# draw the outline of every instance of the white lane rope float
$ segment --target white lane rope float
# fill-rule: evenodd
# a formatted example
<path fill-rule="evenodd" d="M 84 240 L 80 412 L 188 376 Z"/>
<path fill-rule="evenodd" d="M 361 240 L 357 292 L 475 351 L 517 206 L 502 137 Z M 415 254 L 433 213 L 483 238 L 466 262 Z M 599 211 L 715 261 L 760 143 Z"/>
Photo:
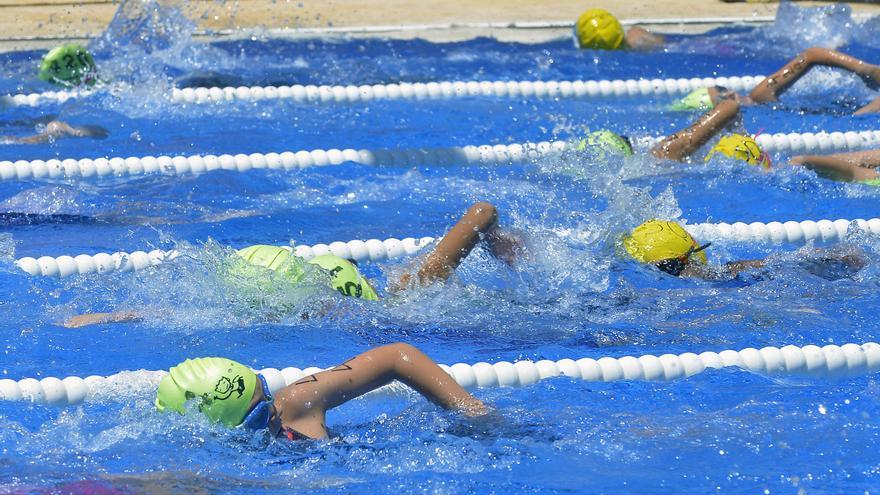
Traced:
<path fill-rule="evenodd" d="M 870 234 L 880 234 L 880 217 L 867 220 L 861 219 L 850 220 L 844 219 L 835 220 L 771 222 L 751 222 L 685 224 L 685 228 L 701 242 L 756 242 L 768 244 L 803 244 L 813 241 L 824 243 L 838 242 L 844 238 L 851 227 L 856 227 Z M 87 274 L 109 274 L 115 272 L 139 271 L 176 259 L 181 253 L 175 250 L 153 250 L 132 252 L 100 253 L 93 255 L 24 257 L 15 262 L 17 266 L 32 276 L 65 277 Z M 374 262 L 414 255 L 436 240 L 432 237 L 408 238 L 397 238 L 343 241 L 333 242 L 329 244 L 299 245 L 291 248 L 295 255 L 307 259 L 326 254 L 331 254 L 360 262 L 370 261 Z"/>
<path fill-rule="evenodd" d="M 552 98 L 601 98 L 683 94 L 699 88 L 720 85 L 736 91 L 748 91 L 763 80 L 764 76 L 693 77 L 691 78 L 539 81 L 456 81 L 401 83 L 366 85 L 303 85 L 172 88 L 171 101 L 179 103 L 203 103 L 236 101 L 285 100 L 307 103 L 349 103 L 376 100 L 430 100 L 475 97 Z M 7 95 L 0 97 L 0 106 L 37 106 L 45 104 L 59 103 L 96 93 L 101 90 L 53 91 L 38 93 Z"/>
<path fill-rule="evenodd" d="M 754 348 L 713 352 L 653 355 L 572 359 L 486 363 L 441 365 L 461 386 L 468 389 L 494 387 L 516 387 L 530 385 L 544 379 L 564 376 L 576 380 L 610 382 L 622 380 L 669 381 L 690 377 L 710 369 L 734 367 L 762 374 L 836 379 L 866 375 L 880 370 L 880 345 L 870 342 L 862 344 L 827 345 L 820 347 L 814 345 Z M 0 379 L 0 400 L 23 401 L 60 406 L 78 404 L 88 401 L 113 401 L 152 393 L 166 372 L 141 370 L 120 373 L 110 376 L 27 378 L 18 380 Z M 273 392 L 323 369 L 318 367 L 300 368 L 289 367 L 281 369 L 268 368 L 256 371 L 263 374 Z"/>
<path fill-rule="evenodd" d="M 324 149 L 264 153 L 211 155 L 122 157 L 89 159 L 67 159 L 0 161 L 0 181 L 45 180 L 89 180 L 156 175 L 180 176 L 200 174 L 218 170 L 241 172 L 262 169 L 289 171 L 315 167 L 336 166 L 347 163 L 383 167 L 474 165 L 504 165 L 526 163 L 537 159 L 557 156 L 562 153 L 576 149 L 577 143 L 570 141 L 543 141 L 508 144 L 429 148 L 360 150 L 352 149 Z M 880 147 L 880 130 L 866 131 L 762 134 L 757 137 L 757 141 L 765 152 L 814 153 L 829 153 Z M 633 140 L 634 149 L 641 151 L 647 151 L 663 137 L 640 137 Z"/>

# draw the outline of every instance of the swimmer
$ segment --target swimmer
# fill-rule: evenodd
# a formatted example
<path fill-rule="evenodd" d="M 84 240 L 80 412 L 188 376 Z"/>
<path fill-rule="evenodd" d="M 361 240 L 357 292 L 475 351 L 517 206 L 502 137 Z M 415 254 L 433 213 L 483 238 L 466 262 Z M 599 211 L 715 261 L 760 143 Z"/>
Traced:
<path fill-rule="evenodd" d="M 848 182 L 857 182 L 869 185 L 880 186 L 880 173 L 876 172 L 880 164 L 880 150 L 869 150 L 864 151 L 823 155 L 802 155 L 793 157 L 789 163 L 806 167 L 816 172 L 819 176 L 834 180 Z"/>
<path fill-rule="evenodd" d="M 638 26 L 632 26 L 625 33 L 619 21 L 608 11 L 601 9 L 591 9 L 581 14 L 574 27 L 574 35 L 576 46 L 581 49 L 622 50 L 627 49 L 646 51 L 661 46 L 665 43 L 665 36 L 654 34 Z"/>
<path fill-rule="evenodd" d="M 388 284 L 388 293 L 396 293 L 420 285 L 427 285 L 447 280 L 478 243 L 484 242 L 491 254 L 509 265 L 513 265 L 522 248 L 520 241 L 513 233 L 501 229 L 498 224 L 498 216 L 495 206 L 485 202 L 478 202 L 473 205 L 447 233 L 430 254 L 424 258 L 417 270 L 405 273 L 398 279 Z M 355 264 L 348 260 L 332 255 L 322 255 L 307 262 L 331 273 L 331 287 L 344 295 L 356 297 L 366 300 L 378 300 L 379 296 L 369 280 L 361 276 Z M 250 264 L 275 271 L 290 281 L 293 287 L 302 280 L 304 273 L 299 265 L 291 263 L 292 255 L 290 249 L 276 246 L 255 245 L 240 250 L 236 253 Z M 134 321 L 142 317 L 138 312 L 125 311 L 109 313 L 94 313 L 75 316 L 64 323 L 67 328 L 74 328 L 93 324 Z"/>
<path fill-rule="evenodd" d="M 51 143 L 63 138 L 71 137 L 75 137 L 97 139 L 105 139 L 108 135 L 107 130 L 99 126 L 87 125 L 75 127 L 61 121 L 56 120 L 52 120 L 45 125 L 37 134 L 21 137 L 14 137 L 10 136 L 0 137 L 0 143 L 5 144 L 36 144 Z"/>
<path fill-rule="evenodd" d="M 265 379 L 244 365 L 228 359 L 213 357 L 187 360 L 170 369 L 159 385 L 155 405 L 159 411 L 174 411 L 185 415 L 187 401 L 197 401 L 197 409 L 212 421 L 233 428 L 241 428 L 253 431 L 268 430 L 272 437 L 292 440 L 325 439 L 330 436 L 325 422 L 327 411 L 396 380 L 402 382 L 436 404 L 446 409 L 459 411 L 470 417 L 483 416 L 489 411 L 486 405 L 459 386 L 452 377 L 418 349 L 408 344 L 396 343 L 372 349 L 350 359 L 331 369 L 308 376 L 272 394 Z"/>
<path fill-rule="evenodd" d="M 710 110 L 701 116 L 689 127 L 681 131 L 674 133 L 660 141 L 651 151 L 654 156 L 661 159 L 684 161 L 690 157 L 700 148 L 716 135 L 735 121 L 739 115 L 740 109 L 740 104 L 738 100 L 732 97 L 726 97 Z M 721 140 L 704 159 L 707 160 L 717 152 L 721 153 L 732 158 L 742 159 L 752 165 L 762 165 L 765 169 L 770 167 L 769 158 L 760 148 L 753 138 L 742 134 L 732 134 L 726 138 Z"/>
<path fill-rule="evenodd" d="M 735 92 L 721 86 L 702 88 L 695 90 L 670 107 L 674 110 L 709 110 L 725 100 L 734 99 L 741 105 L 754 105 L 777 101 L 780 96 L 815 66 L 823 66 L 843 69 L 858 75 L 870 89 L 875 90 L 880 86 L 880 67 L 868 63 L 837 51 L 818 47 L 814 47 L 806 50 L 793 59 L 772 75 L 766 78 L 751 91 L 748 96 L 742 96 Z M 856 111 L 853 115 L 880 112 L 880 97 Z"/>
<path fill-rule="evenodd" d="M 676 277 L 698 278 L 706 280 L 723 280 L 737 277 L 741 273 L 747 270 L 764 268 L 768 262 L 764 259 L 732 261 L 720 266 L 709 265 L 705 251 L 712 243 L 699 244 L 679 223 L 672 221 L 650 220 L 640 225 L 622 238 L 622 246 L 632 259 L 644 264 L 653 266 L 663 272 Z M 840 265 L 836 274 L 823 278 L 835 279 L 845 277 L 865 267 L 867 263 L 865 256 L 857 251 L 835 252 L 817 249 L 814 256 L 807 260 L 805 268 L 819 276 L 824 276 L 826 265 Z"/>

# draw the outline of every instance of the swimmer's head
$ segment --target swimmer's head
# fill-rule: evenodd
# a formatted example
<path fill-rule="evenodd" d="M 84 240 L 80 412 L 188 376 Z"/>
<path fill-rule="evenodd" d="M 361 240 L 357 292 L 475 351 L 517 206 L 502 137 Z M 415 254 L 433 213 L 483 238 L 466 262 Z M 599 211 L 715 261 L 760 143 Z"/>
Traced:
<path fill-rule="evenodd" d="M 259 381 L 257 375 L 249 368 L 237 362 L 226 358 L 208 357 L 187 360 L 170 369 L 168 374 L 161 380 L 157 393 L 155 404 L 159 411 L 173 410 L 181 414 L 186 414 L 185 403 L 190 400 L 196 400 L 198 409 L 214 422 L 218 422 L 230 427 L 236 427 L 242 423 L 250 410 L 253 397 Z"/>
<path fill-rule="evenodd" d="M 751 165 L 759 165 L 765 169 L 771 168 L 771 162 L 769 156 L 763 151 L 755 140 L 751 137 L 739 134 L 731 134 L 720 139 L 705 157 L 705 161 L 709 161 L 715 153 L 720 153 L 729 157 L 744 161 Z"/>
<path fill-rule="evenodd" d="M 367 280 L 360 273 L 355 265 L 351 262 L 335 255 L 320 255 L 307 262 L 331 272 L 331 287 L 344 295 L 358 297 L 367 300 L 379 300 L 378 296 Z M 300 259 L 293 254 L 290 248 L 267 245 L 255 245 L 236 251 L 239 255 L 251 264 L 272 270 L 294 284 L 300 282 L 304 276 Z"/>
<path fill-rule="evenodd" d="M 76 44 L 68 44 L 51 49 L 43 58 L 39 70 L 38 77 L 42 80 L 58 85 L 65 86 L 93 85 L 97 80 L 97 69 L 92 55 L 83 46 Z"/>
<path fill-rule="evenodd" d="M 607 11 L 602 9 L 591 9 L 581 14 L 574 27 L 574 33 L 578 46 L 582 49 L 597 49 L 612 50 L 624 48 L 625 33 L 619 21 Z"/>
<path fill-rule="evenodd" d="M 634 259 L 642 263 L 655 265 L 664 272 L 679 276 L 688 263 L 695 261 L 701 264 L 706 264 L 707 260 L 703 250 L 711 244 L 699 245 L 693 237 L 678 223 L 673 221 L 650 220 L 640 225 L 623 238 L 623 245 L 628 254 Z"/>
<path fill-rule="evenodd" d="M 713 102 L 708 88 L 703 87 L 694 90 L 674 104 L 670 106 L 670 109 L 676 111 L 705 111 L 714 108 L 714 102 Z"/>
<path fill-rule="evenodd" d="M 633 155 L 632 145 L 626 137 L 607 130 L 591 132 L 582 140 L 578 143 L 577 150 L 581 151 L 589 149 L 600 155 L 606 156 L 610 155 L 629 156 Z"/>
<path fill-rule="evenodd" d="M 356 266 L 350 261 L 337 256 L 328 254 L 315 257 L 308 262 L 331 272 L 331 286 L 342 294 L 348 296 L 358 297 L 365 300 L 378 300 L 379 298 L 367 279 L 362 276 Z"/>

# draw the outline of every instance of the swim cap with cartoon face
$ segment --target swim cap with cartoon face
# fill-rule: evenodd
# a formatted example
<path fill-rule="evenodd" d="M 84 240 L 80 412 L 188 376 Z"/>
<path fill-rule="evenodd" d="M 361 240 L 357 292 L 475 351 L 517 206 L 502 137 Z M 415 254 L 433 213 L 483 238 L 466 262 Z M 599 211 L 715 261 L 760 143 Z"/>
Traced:
<path fill-rule="evenodd" d="M 623 48 L 625 33 L 619 21 L 607 11 L 602 9 L 591 9 L 581 14 L 574 27 L 574 33 L 578 46 L 582 49 L 597 49 L 612 50 Z"/>
<path fill-rule="evenodd" d="M 733 134 L 721 138 L 706 156 L 704 161 L 708 162 L 715 153 L 720 153 L 726 156 L 743 161 L 751 165 L 759 165 L 768 170 L 771 166 L 770 158 L 760 147 L 756 141 L 751 137 L 739 134 Z"/>
<path fill-rule="evenodd" d="M 182 414 L 186 412 L 185 403 L 190 400 L 198 400 L 198 409 L 213 421 L 221 423 L 229 427 L 235 427 L 242 423 L 250 408 L 250 404 L 257 386 L 257 376 L 251 369 L 235 361 L 226 358 L 208 357 L 187 360 L 170 369 L 168 374 L 162 379 L 158 388 L 155 404 L 159 411 L 172 410 Z"/>
<path fill-rule="evenodd" d="M 638 226 L 628 235 L 623 238 L 623 245 L 626 251 L 636 260 L 642 263 L 653 264 L 664 260 L 680 258 L 699 248 L 698 242 L 678 223 L 673 221 L 650 220 Z M 691 256 L 704 265 L 707 261 L 705 254 L 701 251 Z"/>

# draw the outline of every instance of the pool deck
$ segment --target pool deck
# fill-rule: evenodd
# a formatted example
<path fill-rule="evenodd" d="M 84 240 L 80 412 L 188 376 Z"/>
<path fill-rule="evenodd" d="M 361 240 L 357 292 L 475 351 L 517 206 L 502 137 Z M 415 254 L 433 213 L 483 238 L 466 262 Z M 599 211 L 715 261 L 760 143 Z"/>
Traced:
<path fill-rule="evenodd" d="M 197 21 L 199 36 L 263 35 L 308 36 L 321 35 L 419 37 L 441 41 L 484 35 L 519 41 L 539 41 L 565 34 L 579 13 L 590 7 L 606 8 L 622 19 L 645 20 L 658 31 L 677 32 L 701 31 L 717 26 L 722 18 L 764 20 L 775 15 L 777 3 L 726 3 L 719 0 L 644 0 L 638 1 L 606 0 L 547 0 L 540 2 L 529 0 L 448 0 L 438 1 L 384 0 L 380 10 L 373 0 L 246 0 L 219 2 L 212 0 L 191 0 L 187 2 L 160 2 L 164 5 L 180 5 L 189 18 Z M 0 39 L 0 51 L 53 46 L 63 40 L 84 40 L 101 34 L 121 3 L 101 0 L 0 0 L 2 35 Z M 880 15 L 880 4 L 852 4 L 858 15 Z M 832 2 L 797 2 L 803 6 L 828 4 Z"/>

